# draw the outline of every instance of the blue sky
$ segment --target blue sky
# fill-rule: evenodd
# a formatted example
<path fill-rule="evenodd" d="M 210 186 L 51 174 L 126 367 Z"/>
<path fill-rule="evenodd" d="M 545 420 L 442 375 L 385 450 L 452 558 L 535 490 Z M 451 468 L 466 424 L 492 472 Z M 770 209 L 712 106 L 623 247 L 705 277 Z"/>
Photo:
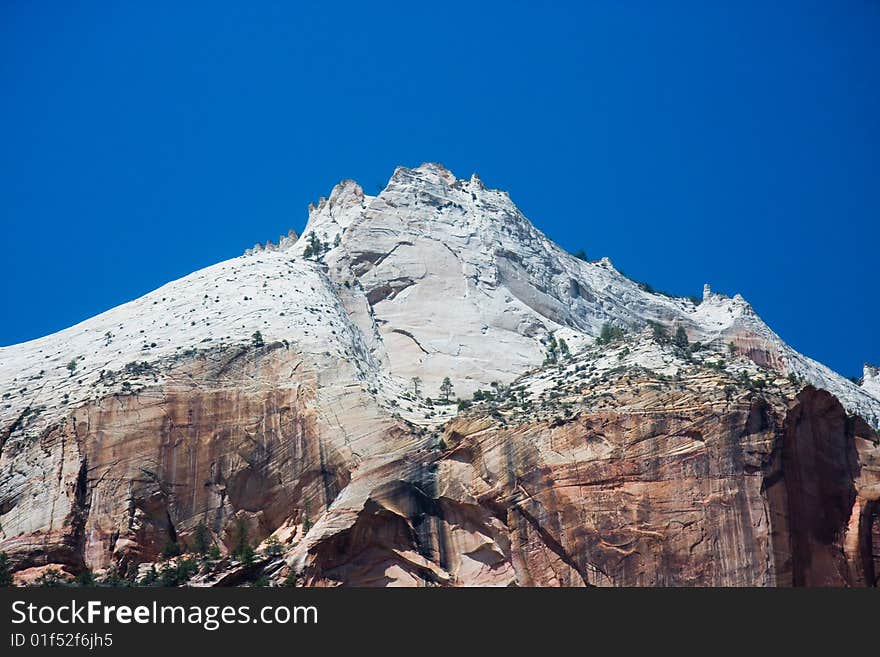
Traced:
<path fill-rule="evenodd" d="M 476 170 L 488 185 L 506 189 L 533 223 L 564 247 L 611 260 L 633 277 L 679 295 L 698 294 L 707 280 L 718 291 L 743 294 L 775 331 L 796 348 L 846 375 L 860 373 L 862 361 L 880 362 L 878 268 L 880 171 L 880 2 L 873 0 L 746 2 L 399 3 L 185 2 L 5 2 L 0 5 L 0 209 L 3 233 L 1 346 L 56 331 L 267 239 L 304 225 L 307 206 L 343 178 L 356 178 L 370 194 L 387 181 L 395 166 L 439 160 L 463 178 Z"/>

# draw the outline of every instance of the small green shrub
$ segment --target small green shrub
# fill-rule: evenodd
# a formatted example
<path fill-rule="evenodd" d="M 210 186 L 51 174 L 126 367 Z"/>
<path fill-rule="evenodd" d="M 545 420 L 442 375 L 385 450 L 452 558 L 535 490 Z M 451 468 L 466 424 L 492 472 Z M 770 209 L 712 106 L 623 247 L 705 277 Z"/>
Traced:
<path fill-rule="evenodd" d="M 86 568 L 78 574 L 74 579 L 74 583 L 78 586 L 87 587 L 92 587 L 97 585 L 96 580 L 91 570 Z"/>
<path fill-rule="evenodd" d="M 609 344 L 620 339 L 622 339 L 625 334 L 624 330 L 621 328 L 605 322 L 600 329 L 600 334 L 596 341 L 599 345 Z"/>
<path fill-rule="evenodd" d="M 662 343 L 669 342 L 669 335 L 666 327 L 655 321 L 649 319 L 648 324 L 652 330 L 652 335 L 655 341 Z"/>
<path fill-rule="evenodd" d="M 440 391 L 443 395 L 446 403 L 449 403 L 449 400 L 453 392 L 453 384 L 448 376 L 443 379 L 440 387 Z"/>
<path fill-rule="evenodd" d="M 7 587 L 13 585 L 13 580 L 12 567 L 10 561 L 6 552 L 0 552 L 0 587 Z"/>
<path fill-rule="evenodd" d="M 70 579 L 64 575 L 59 570 L 52 568 L 45 570 L 34 582 L 32 586 L 41 587 L 60 587 L 70 585 Z"/>
<path fill-rule="evenodd" d="M 163 564 L 158 573 L 158 582 L 160 586 L 167 587 L 172 587 L 179 586 L 187 582 L 198 570 L 198 566 L 195 560 L 191 559 L 180 559 L 176 563 L 168 562 Z"/>
<path fill-rule="evenodd" d="M 266 541 L 265 554 L 270 557 L 275 557 L 280 556 L 283 552 L 283 547 L 281 543 L 277 537 L 272 536 Z"/>
<path fill-rule="evenodd" d="M 162 550 L 161 555 L 163 559 L 170 559 L 180 555 L 183 552 L 179 543 L 175 541 L 168 541 L 164 546 Z"/>
<path fill-rule="evenodd" d="M 157 583 L 159 576 L 157 571 L 155 565 L 151 565 L 150 569 L 147 571 L 138 583 L 139 587 L 140 586 L 148 587 L 153 586 Z"/>
<path fill-rule="evenodd" d="M 195 529 L 192 541 L 191 551 L 201 555 L 204 555 L 208 550 L 211 543 L 210 534 L 204 521 L 199 521 Z"/>

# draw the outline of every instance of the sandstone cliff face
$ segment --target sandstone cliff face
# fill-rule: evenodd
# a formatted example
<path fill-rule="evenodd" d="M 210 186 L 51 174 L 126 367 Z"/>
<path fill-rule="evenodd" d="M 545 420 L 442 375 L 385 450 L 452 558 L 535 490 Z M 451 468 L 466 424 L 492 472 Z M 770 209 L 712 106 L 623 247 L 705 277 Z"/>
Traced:
<path fill-rule="evenodd" d="M 354 506 L 330 508 L 326 529 L 318 526 L 294 552 L 294 563 L 308 585 L 344 585 L 693 586 L 872 586 L 876 584 L 876 537 L 880 447 L 872 429 L 850 418 L 830 394 L 808 387 L 792 399 L 745 394 L 730 400 L 721 384 L 708 399 L 703 381 L 683 382 L 681 391 L 658 394 L 650 380 L 627 380 L 608 387 L 604 394 L 614 394 L 620 410 L 584 409 L 568 419 L 503 426 L 497 419 L 476 415 L 449 422 L 443 436 L 446 448 L 398 463 L 393 481 L 360 493 Z"/>
<path fill-rule="evenodd" d="M 111 395 L 79 407 L 64 421 L 46 427 L 35 443 L 27 432 L 18 431 L 3 447 L 3 462 L 28 475 L 21 485 L 10 476 L 5 480 L 4 549 L 11 552 L 21 568 L 54 563 L 100 570 L 114 565 L 124 572 L 143 561 L 155 561 L 168 543 L 189 543 L 196 523 L 205 522 L 214 540 L 227 551 L 233 547 L 241 524 L 254 545 L 281 528 L 288 538 L 298 535 L 304 522 L 313 522 L 350 482 L 351 471 L 372 456 L 406 449 L 415 438 L 400 430 L 361 387 L 352 386 L 338 398 L 326 398 L 338 391 L 318 388 L 319 375 L 303 356 L 280 343 L 264 346 L 205 353 L 167 372 L 165 383 L 123 395 Z"/>
<path fill-rule="evenodd" d="M 461 181 L 437 165 L 397 170 L 385 190 L 373 198 L 347 180 L 312 208 L 305 232 L 201 271 L 53 336 L 0 350 L 0 551 L 8 552 L 24 583 L 54 566 L 72 574 L 88 569 L 136 578 L 170 545 L 192 547 L 200 524 L 222 555 L 190 581 L 195 585 L 234 585 L 265 577 L 276 583 L 313 585 L 587 586 L 603 585 L 876 585 L 880 572 L 880 405 L 869 370 L 860 388 L 785 346 L 742 299 L 705 292 L 701 303 L 654 294 L 618 273 L 607 259 L 587 263 L 567 255 L 532 226 L 503 192 L 486 189 L 477 177 Z M 260 549 L 255 564 L 242 563 L 231 555 L 243 538 Z M 474 399 L 473 406 L 442 403 L 441 381 L 453 380 L 452 398 Z M 678 327 L 704 347 L 694 351 L 668 338 Z M 606 322 L 624 333 L 604 345 L 595 339 Z"/>

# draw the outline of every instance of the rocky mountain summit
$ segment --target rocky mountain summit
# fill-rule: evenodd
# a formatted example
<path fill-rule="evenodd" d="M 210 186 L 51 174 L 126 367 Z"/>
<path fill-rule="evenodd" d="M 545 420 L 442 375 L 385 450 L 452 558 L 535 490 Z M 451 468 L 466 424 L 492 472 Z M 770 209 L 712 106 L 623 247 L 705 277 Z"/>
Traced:
<path fill-rule="evenodd" d="M 306 229 L 202 270 L 54 335 L 0 350 L 0 544 L 20 582 L 96 573 L 103 581 L 201 585 L 696 585 L 877 585 L 880 567 L 880 381 L 877 369 L 867 366 L 860 386 L 786 346 L 740 295 L 730 298 L 705 288 L 702 299 L 668 297 L 622 275 L 607 258 L 590 263 L 564 252 L 527 221 L 505 192 L 487 189 L 476 175 L 463 181 L 436 163 L 398 169 L 378 196 L 368 196 L 354 181 L 343 181 L 310 209 Z"/>

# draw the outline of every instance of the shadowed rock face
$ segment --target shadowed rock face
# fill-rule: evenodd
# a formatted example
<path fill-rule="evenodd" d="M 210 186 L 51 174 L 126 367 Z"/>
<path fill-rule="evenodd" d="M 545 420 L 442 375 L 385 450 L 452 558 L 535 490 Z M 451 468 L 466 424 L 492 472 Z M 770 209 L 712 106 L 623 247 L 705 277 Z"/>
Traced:
<path fill-rule="evenodd" d="M 780 582 L 797 586 L 831 586 L 857 583 L 850 571 L 858 564 L 848 564 L 843 548 L 845 534 L 856 497 L 856 485 L 859 481 L 860 468 L 853 427 L 835 399 L 826 393 L 809 390 L 799 396 L 799 404 L 790 411 L 782 428 L 782 443 L 766 488 L 771 504 L 771 515 L 777 535 L 775 557 Z"/>

